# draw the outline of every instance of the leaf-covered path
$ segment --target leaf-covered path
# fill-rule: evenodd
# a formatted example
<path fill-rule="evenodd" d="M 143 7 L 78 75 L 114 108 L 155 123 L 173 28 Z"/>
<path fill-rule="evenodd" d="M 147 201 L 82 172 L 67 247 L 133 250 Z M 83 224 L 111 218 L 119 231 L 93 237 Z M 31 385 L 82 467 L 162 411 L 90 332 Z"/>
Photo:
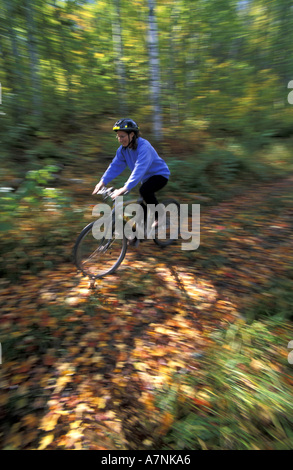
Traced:
<path fill-rule="evenodd" d="M 169 409 L 158 410 L 155 399 L 156 393 L 169 385 L 174 374 L 186 375 L 197 373 L 204 377 L 205 370 L 201 358 L 207 348 L 212 347 L 211 333 L 241 319 L 243 312 L 268 295 L 268 289 L 279 283 L 291 283 L 293 276 L 293 206 L 292 178 L 250 189 L 240 197 L 212 206 L 201 206 L 201 244 L 196 252 L 183 252 L 178 244 L 161 251 L 150 241 L 142 243 L 138 249 L 129 250 L 123 263 L 116 274 L 96 282 L 94 288 L 90 288 L 88 280 L 82 277 L 71 264 L 59 265 L 55 271 L 44 271 L 37 275 L 25 274 L 17 285 L 1 280 L 1 308 L 0 331 L 2 351 L 0 408 L 0 447 L 7 449 L 155 449 L 175 419 Z"/>

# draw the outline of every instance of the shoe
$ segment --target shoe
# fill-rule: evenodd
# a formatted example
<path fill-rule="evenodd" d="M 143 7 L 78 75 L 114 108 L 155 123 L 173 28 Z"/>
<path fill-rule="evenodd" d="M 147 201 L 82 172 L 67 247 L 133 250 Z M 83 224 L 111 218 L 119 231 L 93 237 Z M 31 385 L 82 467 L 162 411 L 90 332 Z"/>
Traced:
<path fill-rule="evenodd" d="M 140 242 L 140 240 L 135 237 L 134 239 L 130 240 L 128 240 L 128 245 L 136 248 L 139 246 Z"/>

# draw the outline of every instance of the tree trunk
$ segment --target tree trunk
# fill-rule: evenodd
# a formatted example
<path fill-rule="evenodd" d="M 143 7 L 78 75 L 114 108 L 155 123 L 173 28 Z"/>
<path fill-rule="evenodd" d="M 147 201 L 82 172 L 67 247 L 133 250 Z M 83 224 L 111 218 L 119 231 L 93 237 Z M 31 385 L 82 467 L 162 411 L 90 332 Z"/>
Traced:
<path fill-rule="evenodd" d="M 148 37 L 149 53 L 150 84 L 150 92 L 151 100 L 153 111 L 153 131 L 155 139 L 159 141 L 162 137 L 162 114 L 160 101 L 161 97 L 160 70 L 159 56 L 158 37 L 157 25 L 155 15 L 155 0 L 148 0 L 149 8 L 149 33 Z"/>
<path fill-rule="evenodd" d="M 115 65 L 117 78 L 118 88 L 119 114 L 120 112 L 121 117 L 127 114 L 128 110 L 127 107 L 127 103 L 125 98 L 127 94 L 126 91 L 126 76 L 124 63 L 122 59 L 123 57 L 123 46 L 122 35 L 120 7 L 120 0 L 114 0 L 114 19 L 112 25 L 113 44 Z"/>
<path fill-rule="evenodd" d="M 10 51 L 0 47 L 0 53 L 3 58 L 3 67 L 6 73 L 6 82 L 11 89 L 13 96 L 13 105 L 11 111 L 15 123 L 20 121 L 22 114 L 21 98 L 25 80 L 22 74 L 20 55 L 18 51 L 17 36 L 14 27 L 14 14 L 15 12 L 14 3 L 7 0 L 4 1 L 5 10 L 5 21 L 3 25 L 4 33 L 8 34 L 12 55 Z"/>
<path fill-rule="evenodd" d="M 37 43 L 35 27 L 33 7 L 31 0 L 26 0 L 25 6 L 26 14 L 27 25 L 28 43 L 28 48 L 30 60 L 31 83 L 32 91 L 32 100 L 33 108 L 32 106 L 33 115 L 39 118 L 42 114 L 41 97 L 41 81 L 39 71 L 39 61 L 37 49 Z"/>

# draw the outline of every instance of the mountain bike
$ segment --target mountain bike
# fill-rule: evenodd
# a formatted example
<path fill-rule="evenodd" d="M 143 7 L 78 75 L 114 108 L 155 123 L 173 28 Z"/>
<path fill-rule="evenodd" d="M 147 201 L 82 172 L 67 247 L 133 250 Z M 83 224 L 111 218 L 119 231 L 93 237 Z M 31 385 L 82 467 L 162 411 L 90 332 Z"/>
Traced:
<path fill-rule="evenodd" d="M 117 207 L 114 200 L 112 200 L 111 214 L 108 218 L 103 231 L 104 235 L 97 238 L 95 234 L 95 220 L 87 225 L 81 232 L 76 241 L 73 251 L 74 262 L 78 270 L 91 279 L 95 280 L 114 273 L 123 261 L 132 241 L 126 237 L 124 228 L 129 221 L 129 214 L 127 214 L 127 206 L 134 203 L 143 204 L 143 198 L 123 201 L 123 211 L 119 211 L 123 216 L 123 221 L 118 224 L 123 227 L 122 233 L 116 229 L 117 221 Z M 147 235 L 147 239 L 152 239 L 155 244 L 162 248 L 169 246 L 175 241 L 173 227 L 179 224 L 180 210 L 180 204 L 175 199 L 169 198 L 161 201 L 160 206 L 166 208 L 162 224 L 159 218 L 159 227 L 155 225 L 151 228 Z M 111 198 L 114 192 L 114 188 L 102 188 L 97 194 L 101 194 L 104 200 Z"/>

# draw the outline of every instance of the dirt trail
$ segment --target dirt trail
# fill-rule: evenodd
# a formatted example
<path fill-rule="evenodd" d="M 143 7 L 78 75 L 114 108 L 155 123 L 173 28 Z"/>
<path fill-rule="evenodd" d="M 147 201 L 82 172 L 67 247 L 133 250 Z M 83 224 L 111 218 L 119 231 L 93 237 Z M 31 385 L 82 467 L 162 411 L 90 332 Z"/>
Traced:
<path fill-rule="evenodd" d="M 138 250 L 130 250 L 117 273 L 97 282 L 93 289 L 89 289 L 89 281 L 78 274 L 71 264 L 61 265 L 54 271 L 44 271 L 37 276 L 25 275 L 19 285 L 3 284 L 1 295 L 1 340 L 5 345 L 5 359 L 1 367 L 0 430 L 1 448 L 24 449 L 42 448 L 112 449 L 126 446 L 133 449 L 148 449 L 152 444 L 154 428 L 158 435 L 163 435 L 168 425 L 168 416 L 156 416 L 154 398 L 156 391 L 169 384 L 173 373 L 187 374 L 201 368 L 201 355 L 209 344 L 210 333 L 235 321 L 250 304 L 266 295 L 267 288 L 274 282 L 292 276 L 293 269 L 293 208 L 292 176 L 287 179 L 249 190 L 242 196 L 211 207 L 203 206 L 201 210 L 201 245 L 195 252 L 183 252 L 178 244 L 161 251 L 150 241 L 141 244 Z"/>

